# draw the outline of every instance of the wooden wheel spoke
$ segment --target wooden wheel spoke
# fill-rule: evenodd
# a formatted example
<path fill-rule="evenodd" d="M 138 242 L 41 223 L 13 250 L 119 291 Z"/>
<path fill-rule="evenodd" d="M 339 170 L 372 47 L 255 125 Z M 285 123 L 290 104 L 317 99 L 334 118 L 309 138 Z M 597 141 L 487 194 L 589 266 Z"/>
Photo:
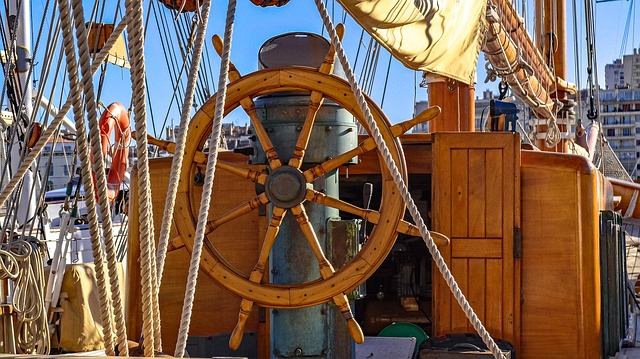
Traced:
<path fill-rule="evenodd" d="M 325 74 L 330 74 L 333 70 L 335 59 L 335 54 L 336 50 L 332 44 L 329 50 L 318 71 Z M 344 35 L 345 29 L 344 24 L 340 23 L 335 27 L 335 30 L 339 39 L 342 40 Z"/>
<path fill-rule="evenodd" d="M 262 279 L 269 254 L 272 248 L 284 217 L 286 213 L 286 209 L 274 207 L 271 220 L 266 232 L 265 238 L 261 248 L 257 263 L 250 275 L 249 280 L 258 284 Z"/>
<path fill-rule="evenodd" d="M 381 216 L 380 212 L 373 210 L 361 208 L 341 200 L 334 197 L 328 196 L 320 192 L 311 189 L 307 189 L 305 197 L 306 200 L 321 204 L 330 207 L 355 215 L 375 225 L 379 222 Z M 396 232 L 404 234 L 419 237 L 421 236 L 418 227 L 404 220 L 400 220 L 396 228 Z M 442 234 L 434 231 L 429 231 L 432 237 L 437 246 L 447 246 L 450 242 L 449 238 Z"/>
<path fill-rule="evenodd" d="M 239 101 L 241 106 L 246 112 L 250 119 L 257 137 L 260 142 L 268 160 L 271 168 L 274 169 L 281 166 L 281 162 L 273 145 L 256 112 L 253 100 L 249 97 L 245 97 Z M 240 73 L 231 61 L 229 64 L 229 79 L 231 82 L 236 81 L 242 77 Z M 221 55 L 223 47 L 223 39 L 217 34 L 212 37 L 213 45 L 218 55 Z"/>
<path fill-rule="evenodd" d="M 263 184 L 265 183 L 267 177 L 266 173 L 240 167 L 224 161 L 217 161 L 216 166 L 218 168 L 238 176 L 242 178 L 248 179 L 254 183 Z"/>
<path fill-rule="evenodd" d="M 324 100 L 323 96 L 321 92 L 313 91 L 310 97 L 310 104 L 307 116 L 302 127 L 291 158 L 289 161 L 289 165 L 296 168 L 300 168 L 310 137 L 317 113 Z"/>
<path fill-rule="evenodd" d="M 243 178 L 248 179 L 255 183 L 264 184 L 267 176 L 265 173 L 240 167 L 224 161 L 217 161 L 216 167 Z M 174 153 L 176 148 L 175 142 L 158 139 L 148 134 L 147 137 L 148 143 L 157 146 L 170 153 Z M 195 151 L 193 162 L 200 164 L 205 164 L 208 158 L 206 154 L 200 151 Z"/>
<path fill-rule="evenodd" d="M 304 171 L 304 175 L 307 181 L 311 182 L 318 178 L 323 176 L 327 173 L 337 168 L 354 157 L 363 154 L 376 148 L 375 140 L 370 137 L 359 143 L 357 147 L 338 156 L 330 159 L 316 166 Z M 440 112 L 440 108 L 436 106 L 432 106 L 419 114 L 414 118 L 397 124 L 390 128 L 392 135 L 396 138 L 407 132 L 414 126 L 420 123 L 429 121 L 437 116 Z"/>
<path fill-rule="evenodd" d="M 307 188 L 305 198 L 306 200 L 321 204 L 330 207 L 355 215 L 376 225 L 380 217 L 380 213 L 378 211 L 365 209 L 359 207 L 334 197 L 326 195 L 318 191 Z"/>
<path fill-rule="evenodd" d="M 168 152 L 169 153 L 174 154 L 176 149 L 176 144 L 175 142 L 159 139 L 156 138 L 149 134 L 147 134 L 147 141 L 149 144 L 154 145 Z M 196 151 L 193 158 L 193 162 L 200 164 L 206 164 L 208 157 L 205 153 L 200 151 Z M 136 133 L 132 131 L 132 138 L 136 140 Z"/>
<path fill-rule="evenodd" d="M 274 207 L 272 216 L 259 256 L 258 260 L 251 273 L 249 279 L 251 282 L 260 283 L 264 275 L 269 255 L 274 243 L 284 216 L 286 214 L 286 210 L 278 207 Z M 241 304 L 241 308 L 239 314 L 238 322 L 231 335 L 229 343 L 230 348 L 234 350 L 238 348 L 241 342 L 244 331 L 244 327 L 253 307 L 253 302 L 246 299 L 242 299 Z"/>
<path fill-rule="evenodd" d="M 333 276 L 335 272 L 333 267 L 330 262 L 326 259 L 316 235 L 309 221 L 303 205 L 300 204 L 292 208 L 292 212 L 300 226 L 304 236 L 307 240 L 313 252 L 316 257 L 320 267 L 320 273 L 323 279 L 327 279 Z M 361 328 L 355 320 L 352 313 L 346 296 L 343 292 L 333 297 L 334 301 L 343 315 L 347 323 L 350 334 L 357 343 L 363 343 L 364 337 Z"/>
<path fill-rule="evenodd" d="M 305 238 L 309 244 L 320 266 L 320 272 L 323 278 L 326 279 L 332 276 L 334 272 L 333 266 L 331 264 L 326 258 L 321 247 L 312 225 L 309 221 L 305 210 L 303 204 L 299 204 L 291 209 L 293 214 L 297 221 Z"/>
<path fill-rule="evenodd" d="M 261 194 L 231 210 L 219 217 L 213 220 L 207 221 L 207 234 L 211 233 L 221 225 L 230 222 L 230 221 L 250 212 L 255 209 L 259 208 L 261 206 L 269 203 L 269 199 L 267 197 L 265 193 L 261 193 Z"/>
<path fill-rule="evenodd" d="M 292 157 L 289 161 L 289 165 L 298 168 L 301 166 L 308 143 L 313 125 L 317 114 L 324 100 L 323 93 L 316 91 L 311 91 L 309 110 L 303 125 L 294 150 Z M 332 44 L 329 50 L 319 69 L 319 72 L 329 74 L 333 71 L 335 59 L 335 49 Z M 344 33 L 344 24 L 338 24 L 335 29 L 341 41 L 343 37 Z"/>
<path fill-rule="evenodd" d="M 274 147 L 255 110 L 255 105 L 252 99 L 247 97 L 241 100 L 239 102 L 249 117 L 254 128 L 256 134 L 266 155 L 270 167 L 273 169 L 280 167 L 282 164 Z"/>

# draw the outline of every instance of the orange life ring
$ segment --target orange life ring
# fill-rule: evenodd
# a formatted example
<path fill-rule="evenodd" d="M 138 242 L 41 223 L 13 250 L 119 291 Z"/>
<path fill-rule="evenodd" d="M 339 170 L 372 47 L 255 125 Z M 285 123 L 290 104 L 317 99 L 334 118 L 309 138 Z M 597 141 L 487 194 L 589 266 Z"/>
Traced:
<path fill-rule="evenodd" d="M 117 196 L 122 182 L 124 181 L 124 175 L 127 168 L 127 161 L 129 153 L 129 144 L 131 140 L 131 133 L 130 122 L 127 110 L 120 102 L 114 102 L 108 106 L 102 114 L 99 120 L 99 129 L 103 156 L 106 157 L 109 150 L 110 139 L 112 131 L 114 132 L 116 146 L 110 153 L 112 160 L 111 166 L 107 175 L 107 190 L 109 202 L 113 202 Z"/>

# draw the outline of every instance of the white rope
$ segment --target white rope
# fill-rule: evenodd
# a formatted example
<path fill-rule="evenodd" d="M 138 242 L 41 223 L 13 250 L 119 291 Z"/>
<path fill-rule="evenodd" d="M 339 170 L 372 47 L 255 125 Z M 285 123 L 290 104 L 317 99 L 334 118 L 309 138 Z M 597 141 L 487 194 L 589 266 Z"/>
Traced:
<path fill-rule="evenodd" d="M 83 88 L 90 133 L 90 139 L 94 173 L 96 180 L 98 198 L 102 219 L 102 232 L 106 255 L 108 269 L 106 281 L 109 285 L 111 300 L 115 322 L 115 330 L 118 340 L 117 346 L 120 355 L 128 356 L 128 350 L 124 312 L 122 301 L 112 227 L 112 221 L 110 207 L 107 196 L 107 183 L 105 167 L 101 144 L 101 138 L 97 114 L 97 109 L 95 98 L 93 80 L 90 67 L 91 58 L 88 46 L 88 39 L 84 16 L 84 11 L 81 0 L 74 0 L 72 4 L 80 62 Z M 93 260 L 103 261 L 102 257 Z M 85 191 L 86 196 L 92 194 Z M 98 239 L 98 245 L 102 244 Z"/>
<path fill-rule="evenodd" d="M 180 327 L 174 356 L 182 358 L 184 355 L 188 334 L 195 291 L 206 226 L 210 204 L 219 144 L 227 88 L 226 84 L 229 72 L 230 54 L 233 27 L 235 16 L 236 0 L 229 0 L 226 21 L 223 50 L 221 58 L 220 71 L 218 85 L 219 90 L 216 99 L 216 103 L 212 134 L 209 140 L 209 151 L 202 196 L 198 220 L 191 257 L 189 272 L 182 312 Z"/>
<path fill-rule="evenodd" d="M 337 55 L 348 79 L 351 88 L 364 115 L 373 138 L 402 196 L 406 203 L 410 213 L 416 224 L 438 268 L 443 275 L 453 294 L 473 326 L 496 359 L 504 358 L 499 348 L 486 330 L 462 293 L 435 244 L 423 220 L 391 155 L 379 131 L 361 91 L 358 86 L 334 27 L 325 6 L 321 0 L 314 0 L 330 36 Z"/>
<path fill-rule="evenodd" d="M 161 326 L 161 322 L 159 304 L 159 289 L 160 285 L 157 278 L 156 265 L 156 256 L 155 258 L 156 251 L 154 227 L 152 222 L 148 220 L 149 230 L 149 238 L 151 238 L 149 249 L 149 253 L 151 261 L 150 266 L 152 290 L 152 298 L 153 302 L 152 306 L 153 312 L 153 330 L 155 347 L 155 351 L 162 352 Z M 149 208 L 153 208 L 151 194 L 149 191 L 148 200 L 148 204 Z"/>
<path fill-rule="evenodd" d="M 70 93 L 65 103 L 54 118 L 47 129 L 45 130 L 36 144 L 31 150 L 19 167 L 15 174 L 0 193 L 0 205 L 4 203 L 19 184 L 31 166 L 41 153 L 44 147 L 51 139 L 54 133 L 55 133 L 73 104 L 73 99 Z M 92 65 L 91 73 L 95 74 L 102 63 L 104 62 L 113 46 L 126 27 L 127 18 L 126 14 L 113 32 L 104 46 L 97 56 Z"/>
<path fill-rule="evenodd" d="M 15 280 L 15 284 L 12 304 L 17 317 L 15 334 L 17 353 L 48 355 L 50 348 L 50 337 L 43 292 L 44 278 L 44 271 L 41 253 L 34 249 L 31 244 L 25 241 L 15 241 L 9 245 L 8 251 L 14 256 L 18 263 L 19 273 Z"/>
<path fill-rule="evenodd" d="M 202 51 L 204 47 L 207 25 L 210 12 L 211 2 L 208 0 L 202 4 L 202 15 L 196 35 L 195 44 L 192 57 L 183 107 L 182 108 L 180 127 L 176 141 L 176 147 L 173 158 L 171 172 L 160 234 L 156 259 L 158 283 L 160 284 L 162 279 L 171 226 L 174 212 L 175 200 L 180 176 L 181 172 L 188 129 L 191 117 L 191 112 L 200 62 L 202 55 Z"/>
<path fill-rule="evenodd" d="M 73 103 L 73 109 L 77 135 L 77 143 L 78 155 L 81 160 L 82 177 L 86 195 L 85 200 L 88 213 L 89 226 L 96 274 L 96 280 L 99 291 L 99 296 L 105 351 L 108 356 L 114 356 L 114 351 L 111 308 L 108 295 L 109 290 L 105 280 L 105 274 L 96 207 L 95 201 L 90 159 L 87 143 L 87 138 L 80 87 L 73 40 L 71 18 L 68 1 L 58 0 L 61 26 L 63 31 L 63 41 L 66 58 L 68 78 L 70 86 L 70 99 Z"/>
<path fill-rule="evenodd" d="M 145 356 L 150 357 L 155 356 L 156 344 L 156 338 L 160 338 L 158 333 L 153 329 L 157 328 L 155 313 L 153 296 L 158 296 L 153 287 L 152 262 L 151 243 L 154 239 L 150 236 L 153 225 L 148 161 L 146 117 L 146 95 L 144 49 L 144 36 L 143 1 L 126 0 L 125 4 L 127 13 L 129 17 L 128 26 L 128 45 L 131 68 L 132 92 L 133 96 L 132 101 L 137 135 L 137 155 L 139 210 L 139 216 L 141 260 L 142 303 L 144 339 L 143 343 Z M 157 343 L 160 348 L 162 343 Z"/>

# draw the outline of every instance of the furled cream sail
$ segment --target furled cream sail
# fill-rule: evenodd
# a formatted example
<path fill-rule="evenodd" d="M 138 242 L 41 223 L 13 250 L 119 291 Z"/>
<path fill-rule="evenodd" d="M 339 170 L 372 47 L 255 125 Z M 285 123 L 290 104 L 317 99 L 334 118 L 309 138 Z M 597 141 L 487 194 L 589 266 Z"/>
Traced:
<path fill-rule="evenodd" d="M 452 78 L 468 84 L 475 83 L 476 66 L 483 39 L 485 24 L 484 20 L 487 0 L 338 0 L 343 6 L 367 32 L 386 48 L 408 68 L 430 72 Z"/>

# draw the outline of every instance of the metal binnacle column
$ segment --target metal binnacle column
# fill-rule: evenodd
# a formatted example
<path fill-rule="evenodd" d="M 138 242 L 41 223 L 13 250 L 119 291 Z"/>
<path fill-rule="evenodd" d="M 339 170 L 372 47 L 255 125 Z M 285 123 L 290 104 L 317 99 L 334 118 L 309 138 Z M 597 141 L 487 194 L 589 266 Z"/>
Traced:
<path fill-rule="evenodd" d="M 289 92 L 256 99 L 255 103 L 257 112 L 284 166 L 270 172 L 269 180 L 265 184 L 265 190 L 273 205 L 283 208 L 290 208 L 301 202 L 308 185 L 315 190 L 337 198 L 339 194 L 338 175 L 335 171 L 307 185 L 299 170 L 287 164 L 293 153 L 296 142 L 309 109 L 309 94 Z M 300 309 L 271 309 L 271 358 L 350 358 L 354 356 L 353 343 L 348 333 L 345 321 L 335 305 L 332 302 Z M 321 278 L 318 263 L 294 216 L 288 211 L 284 219 L 270 256 L 270 282 L 276 284 L 306 283 Z M 353 116 L 326 98 L 317 114 L 301 170 L 314 166 L 351 149 L 357 145 L 357 128 Z M 280 36 L 266 42 L 260 50 L 260 66 L 265 67 L 288 65 L 302 65 L 318 67 L 329 49 L 329 43 L 323 38 L 316 35 L 296 33 Z M 348 236 L 347 232 L 359 233 L 355 227 L 352 232 L 344 229 L 358 224 L 352 221 L 335 225 L 340 222 L 338 210 L 307 201 L 303 204 L 323 250 L 330 262 L 336 257 L 336 251 L 330 239 Z M 252 158 L 252 163 L 267 163 L 266 157 L 257 141 L 254 145 L 255 154 Z"/>

